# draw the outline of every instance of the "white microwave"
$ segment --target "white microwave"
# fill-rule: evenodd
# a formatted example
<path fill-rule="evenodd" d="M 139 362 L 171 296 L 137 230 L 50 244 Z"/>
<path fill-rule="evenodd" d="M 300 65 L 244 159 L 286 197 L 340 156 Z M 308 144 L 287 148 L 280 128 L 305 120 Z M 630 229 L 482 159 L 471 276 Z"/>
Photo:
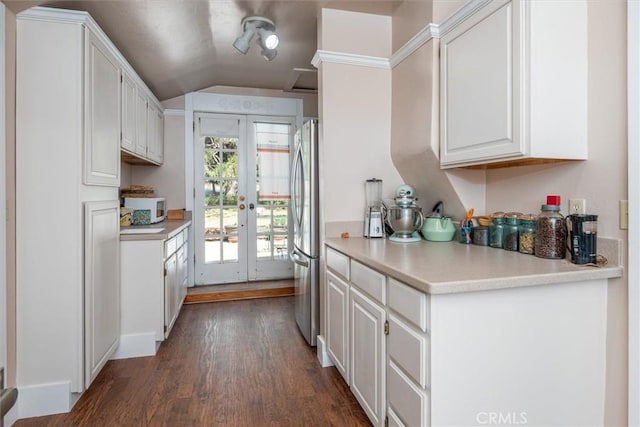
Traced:
<path fill-rule="evenodd" d="M 163 221 L 165 218 L 166 213 L 165 204 L 165 198 L 124 198 L 124 207 L 136 210 L 150 210 L 150 223 L 157 223 Z"/>

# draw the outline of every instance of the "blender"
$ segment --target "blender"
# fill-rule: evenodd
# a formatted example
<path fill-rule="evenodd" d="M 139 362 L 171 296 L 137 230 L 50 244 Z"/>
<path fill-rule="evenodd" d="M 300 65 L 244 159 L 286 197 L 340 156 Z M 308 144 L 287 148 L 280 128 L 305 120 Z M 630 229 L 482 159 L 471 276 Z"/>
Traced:
<path fill-rule="evenodd" d="M 371 238 L 379 238 L 384 237 L 383 215 L 382 206 L 382 180 L 380 179 L 373 178 L 366 180 L 365 185 L 366 206 L 365 213 L 364 237 Z"/>
<path fill-rule="evenodd" d="M 388 224 L 394 232 L 388 239 L 392 241 L 405 243 L 422 241 L 422 238 L 417 230 L 423 226 L 424 219 L 421 208 L 415 205 L 415 190 L 409 185 L 403 184 L 396 189 L 395 205 L 391 206 L 387 208 L 386 216 Z"/>

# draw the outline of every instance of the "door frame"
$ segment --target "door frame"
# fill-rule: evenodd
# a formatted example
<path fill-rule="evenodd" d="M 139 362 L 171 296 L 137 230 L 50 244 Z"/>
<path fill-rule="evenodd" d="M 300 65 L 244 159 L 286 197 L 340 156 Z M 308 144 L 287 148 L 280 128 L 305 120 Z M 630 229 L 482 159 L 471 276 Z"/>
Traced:
<path fill-rule="evenodd" d="M 184 125 L 185 139 L 185 192 L 187 196 L 185 202 L 186 210 L 193 212 L 195 207 L 193 195 L 195 191 L 194 154 L 195 143 L 194 134 L 194 117 L 196 113 L 213 113 L 266 116 L 290 116 L 295 117 L 295 124 L 297 128 L 302 127 L 303 117 L 303 100 L 298 98 L 287 98 L 264 96 L 252 96 L 196 92 L 192 92 L 185 95 Z M 189 227 L 189 254 L 194 254 L 195 244 L 195 238 L 194 227 Z M 193 261 L 188 263 L 189 267 L 189 277 L 195 278 L 195 255 Z M 195 281 L 190 281 L 192 287 Z"/>
<path fill-rule="evenodd" d="M 639 222 L 640 218 L 640 199 L 638 195 L 640 188 L 640 172 L 638 168 L 640 161 L 640 12 L 640 2 L 630 0 L 627 4 L 627 20 L 628 112 L 628 200 L 629 204 L 628 219 L 628 275 L 627 279 L 628 289 L 628 425 L 640 425 L 640 267 L 637 262 L 640 258 Z"/>

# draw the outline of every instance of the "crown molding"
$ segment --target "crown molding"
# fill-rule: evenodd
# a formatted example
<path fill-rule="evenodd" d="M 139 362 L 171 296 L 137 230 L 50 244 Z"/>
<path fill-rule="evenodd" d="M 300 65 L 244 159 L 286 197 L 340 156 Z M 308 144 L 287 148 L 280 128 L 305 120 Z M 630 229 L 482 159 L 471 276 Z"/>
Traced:
<path fill-rule="evenodd" d="M 325 62 L 346 65 L 353 65 L 360 66 L 383 69 L 391 69 L 390 62 L 387 58 L 337 52 L 321 50 L 317 50 L 311 62 L 314 67 L 318 68 L 321 63 Z"/>
<path fill-rule="evenodd" d="M 472 15 L 479 9 L 483 7 L 493 0 L 470 0 L 457 10 L 438 25 L 439 33 L 437 37 L 439 38 L 447 33 Z"/>
<path fill-rule="evenodd" d="M 430 40 L 439 38 L 450 31 L 462 22 L 471 16 L 479 9 L 484 6 L 492 0 L 470 0 L 441 23 L 437 24 L 432 23 L 428 24 L 401 47 L 388 59 L 380 57 L 376 57 L 321 50 L 316 51 L 311 63 L 314 67 L 318 68 L 321 62 L 325 62 L 349 65 L 355 65 L 386 69 L 393 69 Z"/>
<path fill-rule="evenodd" d="M 440 37 L 440 32 L 439 25 L 430 23 L 417 33 L 391 56 L 390 61 L 391 68 L 393 68 L 399 64 L 431 39 Z"/>
<path fill-rule="evenodd" d="M 163 114 L 166 116 L 179 116 L 183 117 L 185 116 L 185 112 L 184 110 L 176 109 L 164 109 Z"/>

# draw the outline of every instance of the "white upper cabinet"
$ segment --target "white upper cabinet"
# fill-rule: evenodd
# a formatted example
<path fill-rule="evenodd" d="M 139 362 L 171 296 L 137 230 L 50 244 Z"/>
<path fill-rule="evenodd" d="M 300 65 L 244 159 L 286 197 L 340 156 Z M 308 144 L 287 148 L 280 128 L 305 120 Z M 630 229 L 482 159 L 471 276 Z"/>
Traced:
<path fill-rule="evenodd" d="M 142 90 L 136 91 L 135 112 L 136 134 L 134 151 L 138 156 L 146 157 L 147 151 L 147 107 L 148 103 L 146 95 Z"/>
<path fill-rule="evenodd" d="M 85 128 L 86 132 L 84 150 L 85 156 L 84 183 L 88 185 L 101 185 L 119 187 L 120 181 L 120 71 L 118 62 L 108 49 L 92 31 L 85 31 L 85 73 L 86 79 Z"/>
<path fill-rule="evenodd" d="M 147 110 L 147 124 L 148 128 L 147 137 L 147 158 L 153 162 L 162 165 L 164 152 L 164 126 L 163 115 L 161 111 L 149 102 Z"/>
<path fill-rule="evenodd" d="M 154 101 L 150 100 L 146 89 L 135 82 L 136 81 L 123 66 L 121 87 L 122 91 L 122 126 L 121 149 L 123 153 L 122 159 L 126 162 L 137 164 L 153 164 L 160 165 L 163 161 L 163 140 L 164 136 L 163 121 L 163 113 Z"/>
<path fill-rule="evenodd" d="M 137 100 L 137 93 L 136 86 L 133 80 L 126 71 L 122 70 L 121 81 L 121 131 L 121 149 L 131 152 L 135 152 L 137 140 L 136 112 Z"/>
<path fill-rule="evenodd" d="M 441 37 L 440 52 L 440 159 L 442 168 L 486 164 L 500 165 L 562 160 L 585 160 L 587 156 L 587 19 L 586 1 L 581 0 L 543 2 L 545 1 L 493 0 L 475 12 Z"/>

